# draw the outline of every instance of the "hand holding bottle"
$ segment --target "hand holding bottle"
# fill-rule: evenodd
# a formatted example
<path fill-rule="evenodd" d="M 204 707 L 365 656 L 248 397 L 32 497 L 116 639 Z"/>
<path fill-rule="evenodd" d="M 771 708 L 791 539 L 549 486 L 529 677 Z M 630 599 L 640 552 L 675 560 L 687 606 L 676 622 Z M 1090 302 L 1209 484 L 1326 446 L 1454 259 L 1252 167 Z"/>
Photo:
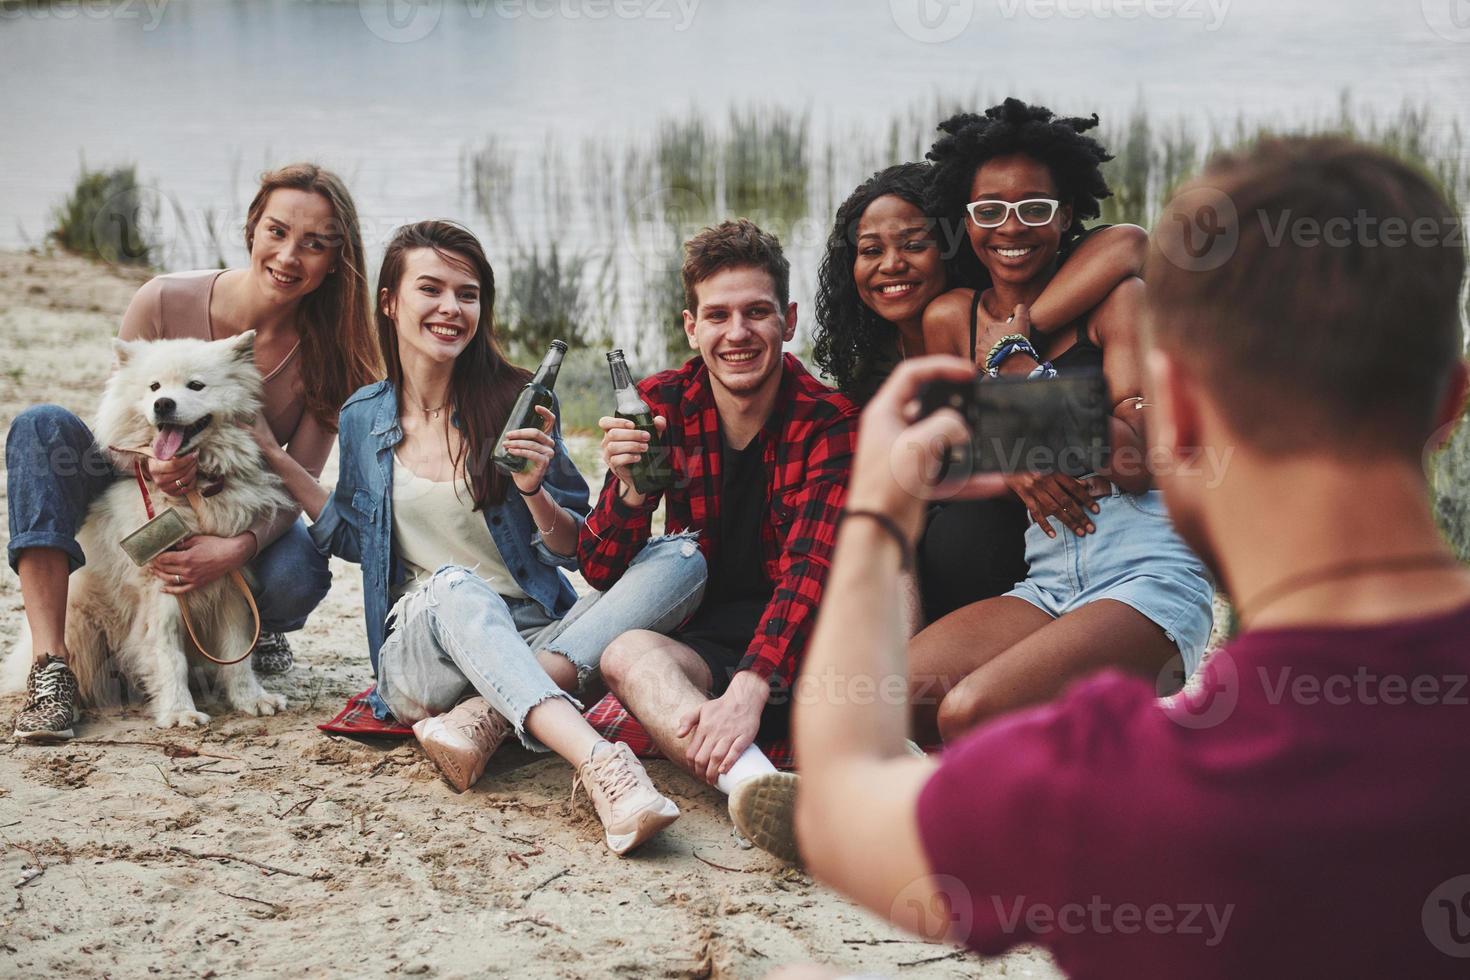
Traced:
<path fill-rule="evenodd" d="M 641 444 L 636 456 L 616 472 L 623 485 L 623 499 L 631 504 L 633 496 L 640 502 L 649 496 L 672 486 L 675 478 L 672 463 L 672 455 L 664 438 L 667 422 L 661 418 L 656 419 L 650 407 L 636 389 L 623 350 L 615 349 L 607 354 L 616 404 L 615 418 L 631 425 L 642 438 L 638 439 L 626 432 L 618 433 L 614 441 Z M 608 438 L 604 436 L 604 453 L 606 461 Z M 604 431 L 608 434 L 608 426 L 603 425 Z"/>
<path fill-rule="evenodd" d="M 555 453 L 555 444 L 549 434 L 556 422 L 556 417 L 549 409 L 538 405 L 534 408 L 543 423 L 542 427 L 530 427 L 508 431 L 503 438 L 502 449 L 507 455 L 527 460 L 525 467 L 510 474 L 517 488 L 525 494 L 533 494 L 539 489 Z"/>
<path fill-rule="evenodd" d="M 547 354 L 533 377 L 521 390 L 508 416 L 501 434 L 496 442 L 492 461 L 504 471 L 513 475 L 523 473 L 528 467 L 527 456 L 508 452 L 506 444 L 514 432 L 541 425 L 546 415 L 537 415 L 554 404 L 553 390 L 567 347 L 562 340 L 553 340 Z"/>
<path fill-rule="evenodd" d="M 652 435 L 636 426 L 630 419 L 604 415 L 597 423 L 604 433 L 601 445 L 601 453 L 603 461 L 619 480 L 621 485 L 620 494 L 624 502 L 630 506 L 640 506 L 647 496 L 637 491 L 632 470 L 643 458 L 648 451 Z M 661 437 L 666 432 L 667 420 L 662 415 L 654 417 L 653 423 Z"/>

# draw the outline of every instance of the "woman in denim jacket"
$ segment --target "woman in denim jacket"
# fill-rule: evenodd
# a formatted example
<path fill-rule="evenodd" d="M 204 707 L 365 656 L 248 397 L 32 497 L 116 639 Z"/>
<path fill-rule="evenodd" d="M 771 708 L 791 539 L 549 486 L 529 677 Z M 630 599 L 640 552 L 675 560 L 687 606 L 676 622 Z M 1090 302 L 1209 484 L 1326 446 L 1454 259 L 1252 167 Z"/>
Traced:
<path fill-rule="evenodd" d="M 621 855 L 678 817 L 677 807 L 658 792 L 626 746 L 608 744 L 587 724 L 576 697 L 610 640 L 629 629 L 671 630 L 697 607 L 705 580 L 704 562 L 693 542 L 673 537 L 652 542 L 614 588 L 579 599 L 560 567 L 574 569 L 577 535 L 589 509 L 587 485 L 566 454 L 554 412 L 539 408 L 545 426 L 512 431 L 506 450 L 529 461 L 522 473 L 506 474 L 491 463 L 495 442 L 528 373 L 503 358 L 493 327 L 494 275 L 480 244 L 468 230 L 449 222 L 427 221 L 399 228 L 386 251 L 379 280 L 377 321 L 389 379 L 358 390 L 342 407 L 339 435 L 339 480 L 331 494 L 310 478 L 287 478 L 288 488 L 312 518 L 311 536 L 321 550 L 362 564 L 367 638 L 378 687 L 371 698 L 376 712 L 412 724 L 418 740 L 449 782 L 463 792 L 480 777 L 491 753 L 513 731 L 530 750 L 556 752 L 576 767 L 604 825 L 609 847 Z"/>

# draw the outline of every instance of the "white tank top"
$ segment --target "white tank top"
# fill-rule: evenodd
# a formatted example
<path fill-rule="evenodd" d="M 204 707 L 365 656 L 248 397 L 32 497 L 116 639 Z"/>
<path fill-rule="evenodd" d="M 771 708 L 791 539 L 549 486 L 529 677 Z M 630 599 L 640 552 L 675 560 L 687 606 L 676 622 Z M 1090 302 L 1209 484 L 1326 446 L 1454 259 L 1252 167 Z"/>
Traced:
<path fill-rule="evenodd" d="M 483 513 L 472 510 L 473 500 L 462 480 L 436 482 L 416 475 L 399 461 L 395 453 L 392 498 L 392 529 L 398 555 L 408 575 L 403 584 L 394 590 L 394 599 L 419 587 L 440 567 L 447 564 L 459 565 L 474 571 L 499 594 L 508 598 L 525 598 L 526 594 L 515 581 L 490 533 Z"/>

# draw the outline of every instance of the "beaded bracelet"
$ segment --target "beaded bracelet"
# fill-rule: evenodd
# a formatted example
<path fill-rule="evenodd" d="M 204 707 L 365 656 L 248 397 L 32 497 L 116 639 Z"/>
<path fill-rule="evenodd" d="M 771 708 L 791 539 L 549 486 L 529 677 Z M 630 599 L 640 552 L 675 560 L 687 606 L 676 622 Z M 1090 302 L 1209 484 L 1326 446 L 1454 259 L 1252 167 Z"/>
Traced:
<path fill-rule="evenodd" d="M 999 368 L 1010 357 L 1018 353 L 1025 354 L 1038 362 L 1042 361 L 1039 354 L 1029 340 L 1018 335 L 1013 335 L 1002 339 L 997 348 L 993 348 L 991 354 L 987 357 L 986 372 L 992 378 L 999 376 Z"/>
<path fill-rule="evenodd" d="M 1029 344 L 1029 339 L 1023 335 L 1017 334 L 1010 334 L 1002 337 L 991 347 L 984 361 L 985 368 L 988 372 L 995 366 L 997 356 L 1007 344 L 1020 343 Z"/>

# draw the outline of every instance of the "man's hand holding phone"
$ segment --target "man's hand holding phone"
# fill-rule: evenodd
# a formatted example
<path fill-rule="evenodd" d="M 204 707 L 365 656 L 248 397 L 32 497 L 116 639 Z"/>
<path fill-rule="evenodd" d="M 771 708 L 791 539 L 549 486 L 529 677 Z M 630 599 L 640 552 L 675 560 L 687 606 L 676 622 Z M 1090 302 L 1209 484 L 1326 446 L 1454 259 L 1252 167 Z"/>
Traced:
<path fill-rule="evenodd" d="M 995 473 L 971 474 L 954 483 L 938 482 L 951 449 L 967 444 L 972 436 L 962 415 L 946 407 L 920 418 L 919 394 L 926 385 L 936 382 L 972 382 L 976 376 L 976 367 L 965 359 L 948 356 L 930 356 L 908 360 L 899 365 L 869 403 L 861 416 L 858 442 L 846 504 L 848 510 L 874 510 L 894 518 L 913 540 L 918 534 L 927 500 L 934 499 L 997 497 L 1009 492 L 1003 476 Z"/>

